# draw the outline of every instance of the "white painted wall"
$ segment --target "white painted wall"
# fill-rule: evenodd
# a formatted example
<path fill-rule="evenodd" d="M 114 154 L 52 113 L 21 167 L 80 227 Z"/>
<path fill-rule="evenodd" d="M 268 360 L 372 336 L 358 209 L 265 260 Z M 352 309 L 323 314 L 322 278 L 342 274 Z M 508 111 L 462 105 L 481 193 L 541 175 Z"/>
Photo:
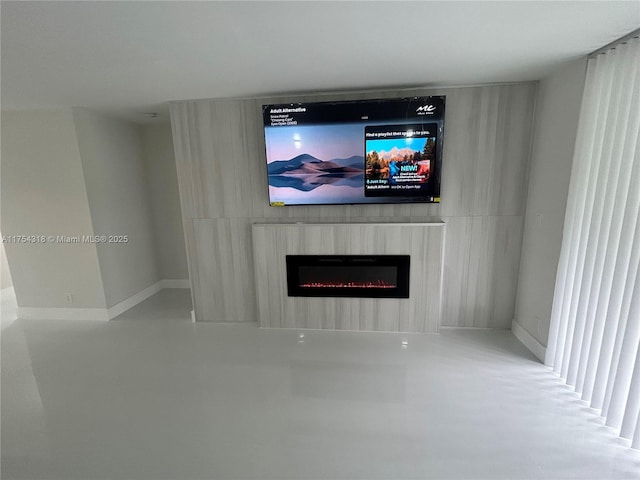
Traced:
<path fill-rule="evenodd" d="M 182 221 L 172 133 L 170 123 L 165 124 L 147 125 L 141 127 L 142 155 L 145 173 L 149 189 L 157 257 L 156 261 L 160 278 L 165 279 L 189 279 Z"/>
<path fill-rule="evenodd" d="M 1 227 L 3 235 L 59 235 L 63 236 L 92 235 L 93 231 L 73 117 L 71 109 L 2 111 L 2 130 Z M 34 244 L 26 243 L 5 245 L 19 307 L 68 308 L 105 308 L 105 302 L 96 246 L 91 244 L 58 244 L 49 242 Z M 67 302 L 67 293 L 72 294 L 72 303 Z"/>
<path fill-rule="evenodd" d="M 547 342 L 557 267 L 560 252 L 565 211 L 579 113 L 586 69 L 586 57 L 566 65 L 540 81 L 535 121 L 528 192 L 515 314 L 515 321 L 545 347 Z"/>
<path fill-rule="evenodd" d="M 109 117 L 84 109 L 73 109 L 73 113 L 93 226 L 96 235 L 128 235 L 128 243 L 107 243 L 96 245 L 102 276 L 107 307 L 112 306 L 138 293 L 159 280 L 155 259 L 155 243 L 148 189 L 142 159 L 139 127 L 129 122 Z"/>

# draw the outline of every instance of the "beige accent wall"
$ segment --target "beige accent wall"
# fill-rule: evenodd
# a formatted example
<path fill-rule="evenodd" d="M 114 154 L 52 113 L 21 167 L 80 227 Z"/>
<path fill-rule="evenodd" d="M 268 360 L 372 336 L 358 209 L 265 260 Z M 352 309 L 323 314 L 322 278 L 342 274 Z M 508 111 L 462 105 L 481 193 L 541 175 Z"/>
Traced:
<path fill-rule="evenodd" d="M 7 258 L 5 248 L 3 243 L 0 247 L 0 289 L 4 289 L 12 287 L 13 285 Z"/>
<path fill-rule="evenodd" d="M 73 115 L 70 109 L 50 110 L 2 111 L 2 133 L 1 226 L 3 235 L 69 236 L 93 235 L 93 230 Z M 106 307 L 97 249 L 94 244 L 48 242 L 46 243 L 5 243 L 18 303 L 21 307 L 66 308 L 102 308 Z"/>
<path fill-rule="evenodd" d="M 540 83 L 536 112 L 523 239 L 521 265 L 518 280 L 517 306 L 514 319 L 543 346 L 547 344 L 557 267 L 561 246 L 566 204 L 576 135 L 586 69 L 586 57 L 566 65 L 545 78 Z"/>
<path fill-rule="evenodd" d="M 167 124 L 147 125 L 140 127 L 145 176 L 148 182 L 157 257 L 156 261 L 160 278 L 165 279 L 189 279 L 184 237 L 173 143 L 172 139 L 171 124 Z"/>
<path fill-rule="evenodd" d="M 109 117 L 84 109 L 74 109 L 73 114 L 93 227 L 96 235 L 117 238 L 126 236 L 128 240 L 96 244 L 107 307 L 112 306 L 138 293 L 160 280 L 156 263 L 155 242 L 148 188 L 143 165 L 139 126 L 125 121 Z"/>

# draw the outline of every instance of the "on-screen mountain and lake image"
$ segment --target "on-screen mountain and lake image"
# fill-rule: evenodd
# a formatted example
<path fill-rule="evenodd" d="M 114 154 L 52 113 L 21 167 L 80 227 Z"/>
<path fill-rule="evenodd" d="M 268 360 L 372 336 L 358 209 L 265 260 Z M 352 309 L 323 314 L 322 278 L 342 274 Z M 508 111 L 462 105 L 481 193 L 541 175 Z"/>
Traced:
<path fill-rule="evenodd" d="M 302 192 L 310 192 L 320 187 L 325 187 L 324 191 L 329 187 L 335 187 L 335 193 L 341 196 L 349 196 L 347 191 L 340 187 L 348 187 L 354 189 L 353 193 L 354 199 L 361 195 L 364 173 L 364 157 L 356 155 L 346 158 L 322 160 L 306 153 L 287 160 L 275 161 L 268 164 L 268 177 L 270 187 L 275 189 L 286 188 L 292 188 Z M 332 192 L 326 191 L 325 193 L 328 197 Z"/>

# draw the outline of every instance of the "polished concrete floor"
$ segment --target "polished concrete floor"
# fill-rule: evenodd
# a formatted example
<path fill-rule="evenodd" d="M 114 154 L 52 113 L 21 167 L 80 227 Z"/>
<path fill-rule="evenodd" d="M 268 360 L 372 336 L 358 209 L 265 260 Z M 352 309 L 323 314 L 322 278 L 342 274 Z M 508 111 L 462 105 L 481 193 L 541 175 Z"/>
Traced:
<path fill-rule="evenodd" d="M 2 347 L 2 479 L 128 479 L 564 479 L 640 479 L 640 455 L 606 428 L 600 418 L 506 331 L 446 331 L 439 335 L 414 335 L 258 329 L 255 324 L 233 325 L 193 324 L 189 318 L 190 302 L 187 290 L 165 290 L 111 322 L 15 320 L 15 303 L 3 300 Z"/>

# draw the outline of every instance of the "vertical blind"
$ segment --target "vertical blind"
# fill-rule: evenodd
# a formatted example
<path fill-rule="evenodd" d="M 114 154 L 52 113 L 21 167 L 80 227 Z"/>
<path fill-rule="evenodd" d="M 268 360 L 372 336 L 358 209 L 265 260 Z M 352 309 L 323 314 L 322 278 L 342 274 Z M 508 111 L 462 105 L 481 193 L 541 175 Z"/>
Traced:
<path fill-rule="evenodd" d="M 556 280 L 550 330 L 545 361 L 592 407 L 600 410 L 606 424 L 616 429 L 620 436 L 631 440 L 633 448 L 640 448 L 640 272 L 640 43 L 636 36 L 588 60 L 586 77 L 574 154 L 564 227 L 562 245 Z"/>

